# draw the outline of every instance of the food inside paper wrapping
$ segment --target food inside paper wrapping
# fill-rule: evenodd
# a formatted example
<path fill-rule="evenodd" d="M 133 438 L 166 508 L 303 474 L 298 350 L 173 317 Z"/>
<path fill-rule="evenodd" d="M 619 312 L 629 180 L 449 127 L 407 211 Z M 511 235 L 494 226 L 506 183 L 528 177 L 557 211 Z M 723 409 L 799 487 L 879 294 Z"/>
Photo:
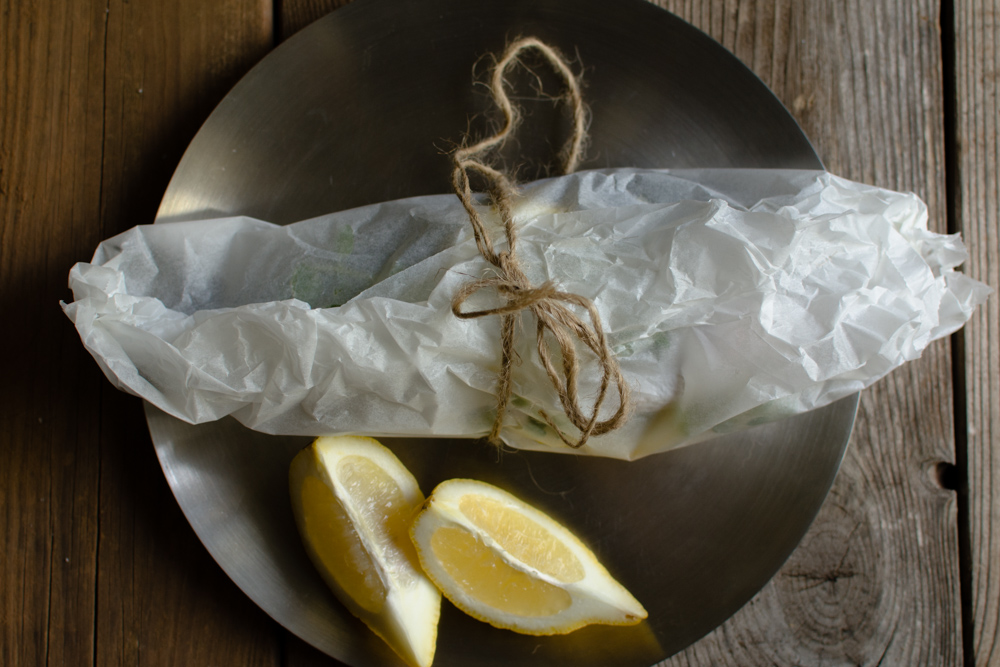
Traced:
<path fill-rule="evenodd" d="M 581 451 L 568 449 L 540 416 L 541 409 L 571 431 L 535 351 L 534 322 L 525 314 L 517 344 L 520 358 L 502 437 L 510 446 L 632 459 L 820 406 L 860 390 L 920 353 L 930 342 L 961 327 L 990 289 L 953 269 L 967 257 L 959 237 L 929 233 L 925 205 L 917 198 L 811 171 L 619 169 L 578 173 L 523 186 L 515 205 L 519 232 L 518 253 L 533 285 L 552 279 L 559 288 L 594 300 L 611 346 L 632 389 L 635 411 L 624 428 L 590 439 Z M 450 310 L 455 292 L 489 270 L 475 246 L 467 216 L 454 194 L 393 201 L 279 227 L 245 217 L 136 227 L 101 244 L 91 263 L 78 263 L 69 274 L 75 301 L 63 308 L 110 380 L 182 420 L 198 423 L 230 416 L 262 432 L 307 435 L 347 433 L 387 436 L 480 437 L 490 430 L 495 412 L 500 329 L 499 318 L 459 319 Z M 581 373 L 582 397 L 594 396 L 600 371 L 585 366 Z"/>

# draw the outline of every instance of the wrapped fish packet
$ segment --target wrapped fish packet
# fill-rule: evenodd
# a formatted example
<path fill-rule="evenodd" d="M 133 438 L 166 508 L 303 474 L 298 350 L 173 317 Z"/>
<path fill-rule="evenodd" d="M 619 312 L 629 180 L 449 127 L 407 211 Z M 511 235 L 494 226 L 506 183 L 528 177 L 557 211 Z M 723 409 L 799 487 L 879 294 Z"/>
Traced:
<path fill-rule="evenodd" d="M 967 257 L 960 238 L 928 232 L 926 206 L 915 196 L 867 186 L 817 171 L 616 169 L 584 172 L 528 184 L 515 202 L 519 257 L 533 285 L 552 280 L 560 289 L 592 299 L 631 390 L 634 412 L 623 428 L 590 439 L 579 451 L 567 447 L 541 415 L 546 413 L 558 428 L 571 430 L 534 349 L 533 321 L 524 315 L 513 392 L 500 437 L 512 447 L 634 459 L 730 431 L 819 407 L 861 390 L 964 324 L 990 288 L 954 270 Z M 457 290 L 488 272 L 456 196 L 438 195 L 388 202 L 283 226 L 242 217 L 140 226 L 102 243 L 91 262 L 74 265 L 69 277 L 75 300 L 63 308 L 110 381 L 184 421 L 199 423 L 232 416 L 250 428 L 269 433 L 307 435 L 349 433 L 379 436 L 481 437 L 490 431 L 496 411 L 496 376 L 499 366 L 499 318 L 459 319 L 450 308 Z M 583 365 L 580 396 L 596 396 L 600 370 Z"/>

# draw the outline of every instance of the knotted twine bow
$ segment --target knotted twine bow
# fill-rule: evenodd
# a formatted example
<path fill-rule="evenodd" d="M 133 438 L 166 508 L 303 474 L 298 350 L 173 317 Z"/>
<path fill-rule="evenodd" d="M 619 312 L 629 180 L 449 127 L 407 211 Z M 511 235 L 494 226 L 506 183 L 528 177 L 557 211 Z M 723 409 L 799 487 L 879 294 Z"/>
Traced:
<path fill-rule="evenodd" d="M 529 37 L 518 40 L 509 45 L 492 73 L 491 92 L 504 117 L 504 125 L 499 132 L 471 146 L 460 148 L 453 153 L 453 187 L 469 216 L 479 252 L 496 268 L 496 276 L 467 283 L 454 297 L 451 310 L 458 317 L 467 319 L 500 314 L 502 356 L 497 387 L 497 413 L 488 439 L 497 445 L 512 388 L 512 369 L 516 355 L 514 349 L 515 327 L 519 313 L 527 308 L 535 317 L 538 355 L 570 421 L 581 434 L 573 441 L 541 410 L 541 416 L 566 444 L 575 448 L 582 447 L 590 437 L 609 432 L 623 425 L 630 411 L 629 390 L 616 359 L 607 344 L 597 309 L 588 298 L 558 290 L 550 281 L 534 288 L 522 270 L 516 252 L 517 232 L 510 201 L 515 193 L 514 185 L 505 175 L 482 161 L 483 156 L 503 143 L 516 126 L 518 116 L 505 90 L 505 78 L 508 70 L 517 65 L 520 53 L 531 48 L 539 51 L 565 82 L 573 111 L 573 132 L 561 154 L 563 174 L 573 173 L 580 161 L 586 134 L 586 117 L 578 80 L 561 56 L 553 49 L 538 39 Z M 482 176 L 499 215 L 507 242 L 507 250 L 497 251 L 474 202 L 469 176 L 470 170 Z M 594 354 L 601 368 L 602 376 L 597 395 L 589 414 L 581 408 L 578 385 L 580 365 L 574 336 Z M 487 287 L 495 290 L 503 303 L 498 307 L 466 312 L 460 308 L 471 295 Z M 606 420 L 598 420 L 598 413 L 613 383 L 619 396 L 619 409 Z M 555 340 L 561 355 L 562 375 L 556 370 L 545 336 L 547 330 Z M 590 325 L 567 306 L 572 305 L 588 312 Z"/>

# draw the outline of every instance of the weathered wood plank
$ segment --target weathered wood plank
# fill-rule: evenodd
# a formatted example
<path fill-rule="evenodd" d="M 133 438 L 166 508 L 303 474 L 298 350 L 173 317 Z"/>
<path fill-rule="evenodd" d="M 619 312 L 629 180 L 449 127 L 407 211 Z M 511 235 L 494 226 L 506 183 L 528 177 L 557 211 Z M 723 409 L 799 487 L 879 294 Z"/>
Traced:
<path fill-rule="evenodd" d="M 936 485 L 935 464 L 954 461 L 950 355 L 948 343 L 938 343 L 923 356 L 864 393 L 859 417 L 844 466 L 819 517 L 793 556 L 771 583 L 730 621 L 665 665 L 771 665 L 867 664 L 958 665 L 962 662 L 955 494 Z M 665 0 L 659 3 L 711 34 L 750 66 L 792 111 L 830 170 L 845 177 L 920 194 L 928 204 L 936 231 L 945 231 L 943 107 L 938 2 L 883 0 L 866 4 L 840 1 Z"/>
<path fill-rule="evenodd" d="M 101 385 L 100 541 L 97 565 L 95 664 L 101 665 L 274 665 L 278 663 L 277 633 L 272 622 L 224 576 L 187 525 L 163 478 L 146 431 L 140 401 L 115 391 L 105 380 Z M 105 238 L 137 224 L 151 222 L 170 175 L 196 130 L 237 79 L 269 51 L 273 42 L 270 0 L 233 0 L 136 3 L 121 0 L 108 3 L 102 103 L 104 112 L 101 195 L 101 238 Z"/>
<path fill-rule="evenodd" d="M 0 533 L 4 540 L 0 555 L 0 664 L 29 667 L 48 664 L 80 665 L 92 663 L 97 533 L 99 382 L 93 363 L 72 339 L 76 336 L 58 309 L 58 300 L 66 297 L 66 271 L 83 247 L 93 247 L 99 237 L 92 223 L 99 216 L 104 22 L 103 4 L 90 2 L 66 3 L 61 0 L 5 1 L 0 2 L 0 279 L 4 324 L 0 338 L 4 356 L 0 397 Z"/>
<path fill-rule="evenodd" d="M 311 23 L 340 7 L 350 4 L 351 0 L 279 0 L 278 38 L 283 41 Z"/>
<path fill-rule="evenodd" d="M 164 3 L 163 10 L 120 3 L 41 1 L 3 2 L 0 8 L 0 124 L 0 281 L 7 320 L 2 336 L 6 354 L 2 395 L 0 487 L 4 549 L 0 551 L 0 660 L 4 665 L 165 664 L 274 664 L 274 644 L 266 636 L 269 621 L 222 576 L 184 522 L 155 463 L 148 438 L 134 438 L 145 431 L 138 402 L 118 394 L 105 381 L 58 308 L 58 300 L 67 298 L 66 275 L 73 262 L 88 258 L 103 237 L 137 223 L 150 221 L 167 178 L 194 130 L 237 77 L 266 52 L 272 41 L 268 2 Z"/>
<path fill-rule="evenodd" d="M 955 220 L 971 251 L 965 270 L 995 290 L 985 306 L 979 309 L 963 333 L 966 387 L 968 493 L 971 582 L 972 657 L 976 666 L 1000 666 L 1000 298 L 1000 168 L 998 132 L 998 72 L 1000 68 L 1000 4 L 995 0 L 956 0 L 954 18 L 957 168 Z"/>

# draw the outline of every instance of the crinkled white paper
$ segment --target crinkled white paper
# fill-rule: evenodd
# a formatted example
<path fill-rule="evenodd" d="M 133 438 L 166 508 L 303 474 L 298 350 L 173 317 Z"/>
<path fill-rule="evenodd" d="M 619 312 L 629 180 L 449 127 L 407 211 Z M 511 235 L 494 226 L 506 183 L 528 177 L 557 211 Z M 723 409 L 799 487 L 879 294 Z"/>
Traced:
<path fill-rule="evenodd" d="M 517 204 L 522 262 L 535 285 L 546 280 L 594 300 L 634 397 L 637 410 L 624 428 L 590 440 L 583 450 L 568 450 L 538 415 L 562 415 L 557 396 L 537 360 L 531 315 L 522 322 L 514 394 L 502 436 L 511 446 L 633 459 L 725 431 L 811 409 L 858 391 L 919 354 L 933 340 L 961 328 L 989 288 L 953 270 L 967 257 L 959 237 L 929 233 L 925 206 L 917 197 L 853 183 L 822 172 L 751 170 L 664 171 L 625 169 L 581 173 L 528 185 Z M 91 262 L 74 265 L 69 278 L 75 301 L 64 307 L 88 349 L 113 383 L 194 424 L 231 415 L 251 428 L 270 433 L 311 435 L 345 433 L 391 436 L 479 437 L 488 433 L 494 416 L 496 375 L 499 365 L 499 318 L 456 319 L 450 301 L 460 286 L 490 271 L 475 247 L 465 213 L 453 194 L 388 202 L 281 227 L 243 217 L 136 227 L 101 244 Z M 598 369 L 584 368 L 584 396 L 593 395 Z"/>

